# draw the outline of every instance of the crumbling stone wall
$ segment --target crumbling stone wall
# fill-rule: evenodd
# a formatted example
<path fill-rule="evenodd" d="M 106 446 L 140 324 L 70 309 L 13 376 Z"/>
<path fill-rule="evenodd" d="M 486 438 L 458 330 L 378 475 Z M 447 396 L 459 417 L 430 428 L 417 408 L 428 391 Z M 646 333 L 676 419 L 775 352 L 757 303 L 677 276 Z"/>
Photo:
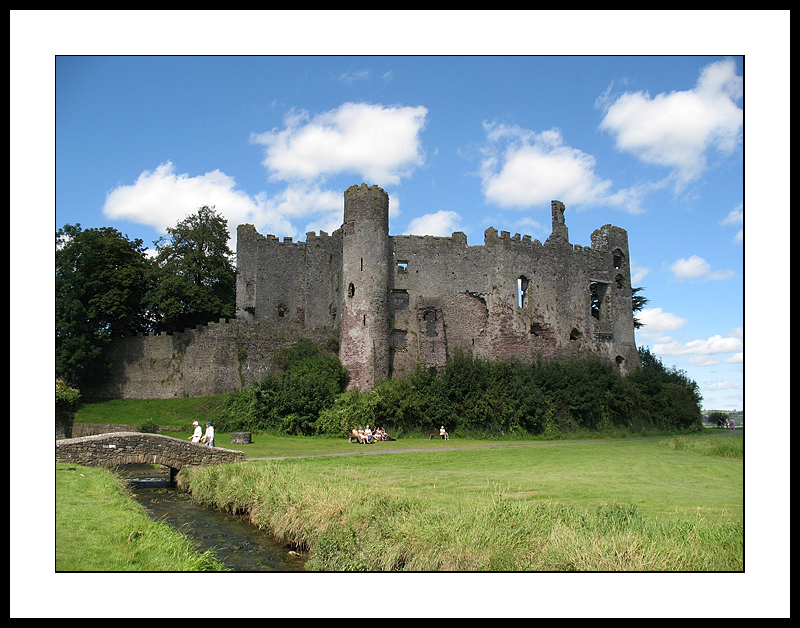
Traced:
<path fill-rule="evenodd" d="M 108 354 L 114 370 L 112 381 L 87 394 L 112 397 L 165 397 L 219 394 L 243 388 L 267 374 L 273 353 L 305 336 L 323 345 L 331 338 L 339 339 L 339 356 L 350 375 L 351 386 L 366 390 L 382 379 L 407 373 L 418 363 L 440 367 L 457 347 L 481 357 L 500 358 L 516 357 L 526 363 L 537 358 L 578 357 L 593 354 L 607 358 L 623 375 L 640 366 L 634 335 L 627 231 L 607 224 L 591 234 L 591 246 L 570 244 L 563 202 L 551 201 L 552 232 L 545 242 L 488 227 L 482 244 L 470 246 L 464 233 L 456 232 L 449 237 L 388 235 L 389 198 L 381 188 L 364 184 L 348 188 L 344 194 L 344 222 L 333 234 L 306 234 L 306 243 L 259 234 L 251 224 L 237 227 L 237 318 L 171 335 L 126 338 L 114 343 Z"/>
<path fill-rule="evenodd" d="M 222 394 L 242 389 L 263 378 L 270 369 L 272 357 L 279 350 L 294 343 L 301 337 L 310 338 L 320 346 L 325 346 L 330 339 L 338 337 L 338 331 L 332 327 L 314 328 L 297 324 L 277 325 L 269 321 L 224 320 L 173 334 L 141 335 L 117 339 L 107 347 L 106 357 L 112 369 L 108 379 L 93 387 L 89 386 L 82 391 L 86 397 L 113 398 L 163 398 L 204 396 Z"/>

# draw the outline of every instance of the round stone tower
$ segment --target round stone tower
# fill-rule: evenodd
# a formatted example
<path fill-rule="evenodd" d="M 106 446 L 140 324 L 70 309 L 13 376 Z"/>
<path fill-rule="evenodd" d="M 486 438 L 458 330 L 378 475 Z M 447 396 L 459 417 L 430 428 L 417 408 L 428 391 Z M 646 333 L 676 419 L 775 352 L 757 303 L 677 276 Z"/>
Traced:
<path fill-rule="evenodd" d="M 389 199 L 385 191 L 379 187 L 363 185 L 349 187 L 344 193 L 344 220 L 342 230 L 342 290 L 340 358 L 350 374 L 350 387 L 368 391 L 378 382 L 389 377 L 390 312 L 389 307 L 389 276 L 390 256 L 388 215 Z"/>

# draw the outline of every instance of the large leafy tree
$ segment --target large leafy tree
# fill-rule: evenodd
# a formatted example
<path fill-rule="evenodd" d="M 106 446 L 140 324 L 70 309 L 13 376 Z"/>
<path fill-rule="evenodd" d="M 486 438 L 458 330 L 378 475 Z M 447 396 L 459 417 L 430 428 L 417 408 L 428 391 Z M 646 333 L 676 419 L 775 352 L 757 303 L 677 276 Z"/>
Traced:
<path fill-rule="evenodd" d="M 149 263 L 140 239 L 130 240 L 115 229 L 107 227 L 83 230 L 79 224 L 65 226 L 56 233 L 56 376 L 79 387 L 105 375 L 105 365 L 102 359 L 103 347 L 111 338 L 146 330 L 147 322 L 142 300 L 147 291 Z"/>
<path fill-rule="evenodd" d="M 157 330 L 164 332 L 180 331 L 224 317 L 231 318 L 235 315 L 235 270 L 232 252 L 228 246 L 229 234 L 227 227 L 227 220 L 216 212 L 213 206 L 202 206 L 197 211 L 178 223 L 174 228 L 167 228 L 167 235 L 155 242 L 156 252 L 153 287 L 147 298 L 147 305 Z"/>

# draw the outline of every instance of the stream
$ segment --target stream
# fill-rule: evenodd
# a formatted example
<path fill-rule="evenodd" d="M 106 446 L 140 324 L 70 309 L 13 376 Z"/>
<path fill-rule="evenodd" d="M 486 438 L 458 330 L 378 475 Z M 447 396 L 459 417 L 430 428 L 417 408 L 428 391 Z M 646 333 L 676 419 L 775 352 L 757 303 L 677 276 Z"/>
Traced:
<path fill-rule="evenodd" d="M 151 517 L 161 520 L 182 531 L 195 542 L 201 552 L 213 549 L 216 555 L 228 569 L 239 572 L 300 572 L 304 571 L 305 557 L 290 552 L 290 548 L 273 540 L 269 534 L 253 526 L 247 518 L 203 507 L 194 503 L 190 495 L 170 485 L 168 472 L 160 471 L 158 466 L 133 464 L 119 467 L 118 473 L 127 480 L 135 498 L 146 510 Z"/>

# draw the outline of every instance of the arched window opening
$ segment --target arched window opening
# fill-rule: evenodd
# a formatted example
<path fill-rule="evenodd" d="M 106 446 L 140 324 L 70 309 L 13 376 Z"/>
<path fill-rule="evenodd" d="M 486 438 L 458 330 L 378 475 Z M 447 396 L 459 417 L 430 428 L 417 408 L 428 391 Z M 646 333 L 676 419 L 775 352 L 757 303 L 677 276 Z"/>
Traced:
<path fill-rule="evenodd" d="M 618 269 L 621 267 L 624 260 L 624 255 L 620 249 L 615 249 L 613 253 L 613 259 L 614 269 Z"/>

